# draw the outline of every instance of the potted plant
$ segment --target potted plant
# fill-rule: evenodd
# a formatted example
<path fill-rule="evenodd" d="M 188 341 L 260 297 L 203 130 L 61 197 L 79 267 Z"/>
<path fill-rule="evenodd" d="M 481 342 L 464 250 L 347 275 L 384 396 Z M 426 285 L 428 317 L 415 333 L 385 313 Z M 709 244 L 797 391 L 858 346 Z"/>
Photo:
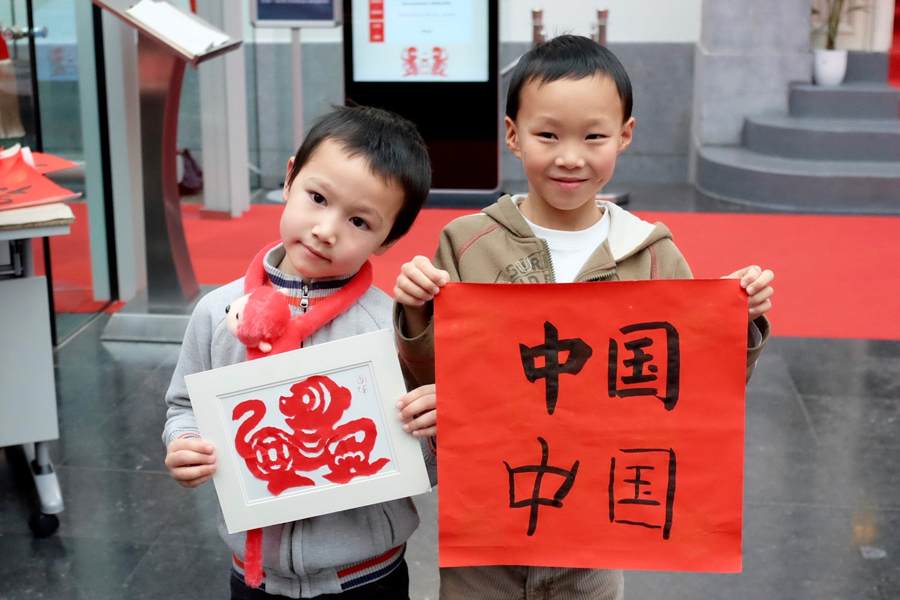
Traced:
<path fill-rule="evenodd" d="M 820 30 L 824 30 L 825 40 L 825 48 L 816 48 L 814 56 L 814 80 L 817 85 L 830 86 L 840 85 L 845 77 L 847 64 L 847 49 L 836 50 L 836 42 L 842 17 L 850 12 L 866 9 L 865 5 L 853 4 L 854 0 L 823 0 L 812 7 L 812 13 L 823 19 L 817 25 Z"/>

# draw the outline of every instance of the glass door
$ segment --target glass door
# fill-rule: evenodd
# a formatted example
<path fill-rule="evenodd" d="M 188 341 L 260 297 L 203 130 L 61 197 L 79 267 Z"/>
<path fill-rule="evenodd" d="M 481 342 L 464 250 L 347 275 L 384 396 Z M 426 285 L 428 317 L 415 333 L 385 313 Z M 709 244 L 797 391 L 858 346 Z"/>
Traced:
<path fill-rule="evenodd" d="M 56 183 L 83 196 L 68 203 L 76 218 L 69 235 L 34 241 L 36 270 L 45 272 L 52 280 L 55 339 L 58 344 L 107 309 L 115 298 L 115 286 L 110 280 L 110 260 L 105 187 L 102 126 L 98 80 L 102 81 L 102 57 L 95 57 L 94 8 L 91 2 L 82 0 L 13 0 L 0 3 L 0 23 L 9 53 L 9 63 L 0 72 L 0 121 L 5 126 L 0 133 L 0 145 L 8 148 L 17 144 L 75 162 L 76 167 L 46 174 Z M 23 127 L 14 128 L 16 112 Z"/>

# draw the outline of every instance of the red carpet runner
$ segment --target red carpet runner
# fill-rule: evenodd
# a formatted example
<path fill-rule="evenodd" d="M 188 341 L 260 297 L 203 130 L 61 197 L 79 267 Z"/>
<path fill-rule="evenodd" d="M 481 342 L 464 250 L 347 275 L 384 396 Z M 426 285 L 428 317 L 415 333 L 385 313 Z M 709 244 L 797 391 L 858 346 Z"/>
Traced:
<path fill-rule="evenodd" d="M 815 216 L 688 213 L 637 213 L 648 221 L 662 221 L 669 227 L 697 277 L 718 277 L 750 264 L 759 264 L 776 272 L 774 308 L 771 314 L 774 332 L 779 336 L 900 340 L 900 322 L 897 299 L 900 295 L 900 279 L 893 273 L 900 261 L 900 217 Z M 281 205 L 255 205 L 243 218 L 228 220 L 200 219 L 198 205 L 183 206 L 185 229 L 197 277 L 202 284 L 222 284 L 244 275 L 247 263 L 259 248 L 277 237 Z M 89 297 L 90 273 L 85 271 L 85 241 L 79 250 L 78 239 L 86 240 L 87 219 L 80 204 L 72 203 L 78 219 L 73 227 L 73 235 L 53 238 L 53 255 L 58 308 L 70 312 L 100 310 Z M 440 230 L 447 221 L 471 211 L 431 209 L 423 211 L 409 235 L 382 257 L 375 257 L 375 284 L 390 294 L 400 266 L 416 254 L 433 255 Z"/>

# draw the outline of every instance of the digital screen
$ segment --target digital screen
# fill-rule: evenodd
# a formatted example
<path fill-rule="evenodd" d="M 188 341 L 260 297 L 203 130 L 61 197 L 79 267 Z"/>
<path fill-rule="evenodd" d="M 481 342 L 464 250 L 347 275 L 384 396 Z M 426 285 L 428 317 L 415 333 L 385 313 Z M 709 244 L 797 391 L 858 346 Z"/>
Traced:
<path fill-rule="evenodd" d="M 319 22 L 323 25 L 333 25 L 338 19 L 335 13 L 335 6 L 333 0 L 254 0 L 254 23 L 258 26 L 281 26 L 285 27 L 301 23 L 306 26 L 312 26 Z"/>
<path fill-rule="evenodd" d="M 353 50 L 353 79 L 358 82 L 487 82 L 489 78 L 488 0 L 351 0 L 354 17 L 352 22 Z"/>

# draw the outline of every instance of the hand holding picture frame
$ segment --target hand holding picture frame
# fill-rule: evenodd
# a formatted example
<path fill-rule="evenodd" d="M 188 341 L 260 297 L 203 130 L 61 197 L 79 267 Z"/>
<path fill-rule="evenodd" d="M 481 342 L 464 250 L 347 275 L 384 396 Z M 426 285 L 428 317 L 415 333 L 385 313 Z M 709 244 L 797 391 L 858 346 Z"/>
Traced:
<path fill-rule="evenodd" d="M 213 478 L 229 533 L 317 516 L 431 491 L 418 440 L 404 432 L 395 416 L 395 401 L 406 391 L 391 332 L 383 330 L 199 373 L 185 377 L 202 438 L 215 445 L 219 468 Z"/>

